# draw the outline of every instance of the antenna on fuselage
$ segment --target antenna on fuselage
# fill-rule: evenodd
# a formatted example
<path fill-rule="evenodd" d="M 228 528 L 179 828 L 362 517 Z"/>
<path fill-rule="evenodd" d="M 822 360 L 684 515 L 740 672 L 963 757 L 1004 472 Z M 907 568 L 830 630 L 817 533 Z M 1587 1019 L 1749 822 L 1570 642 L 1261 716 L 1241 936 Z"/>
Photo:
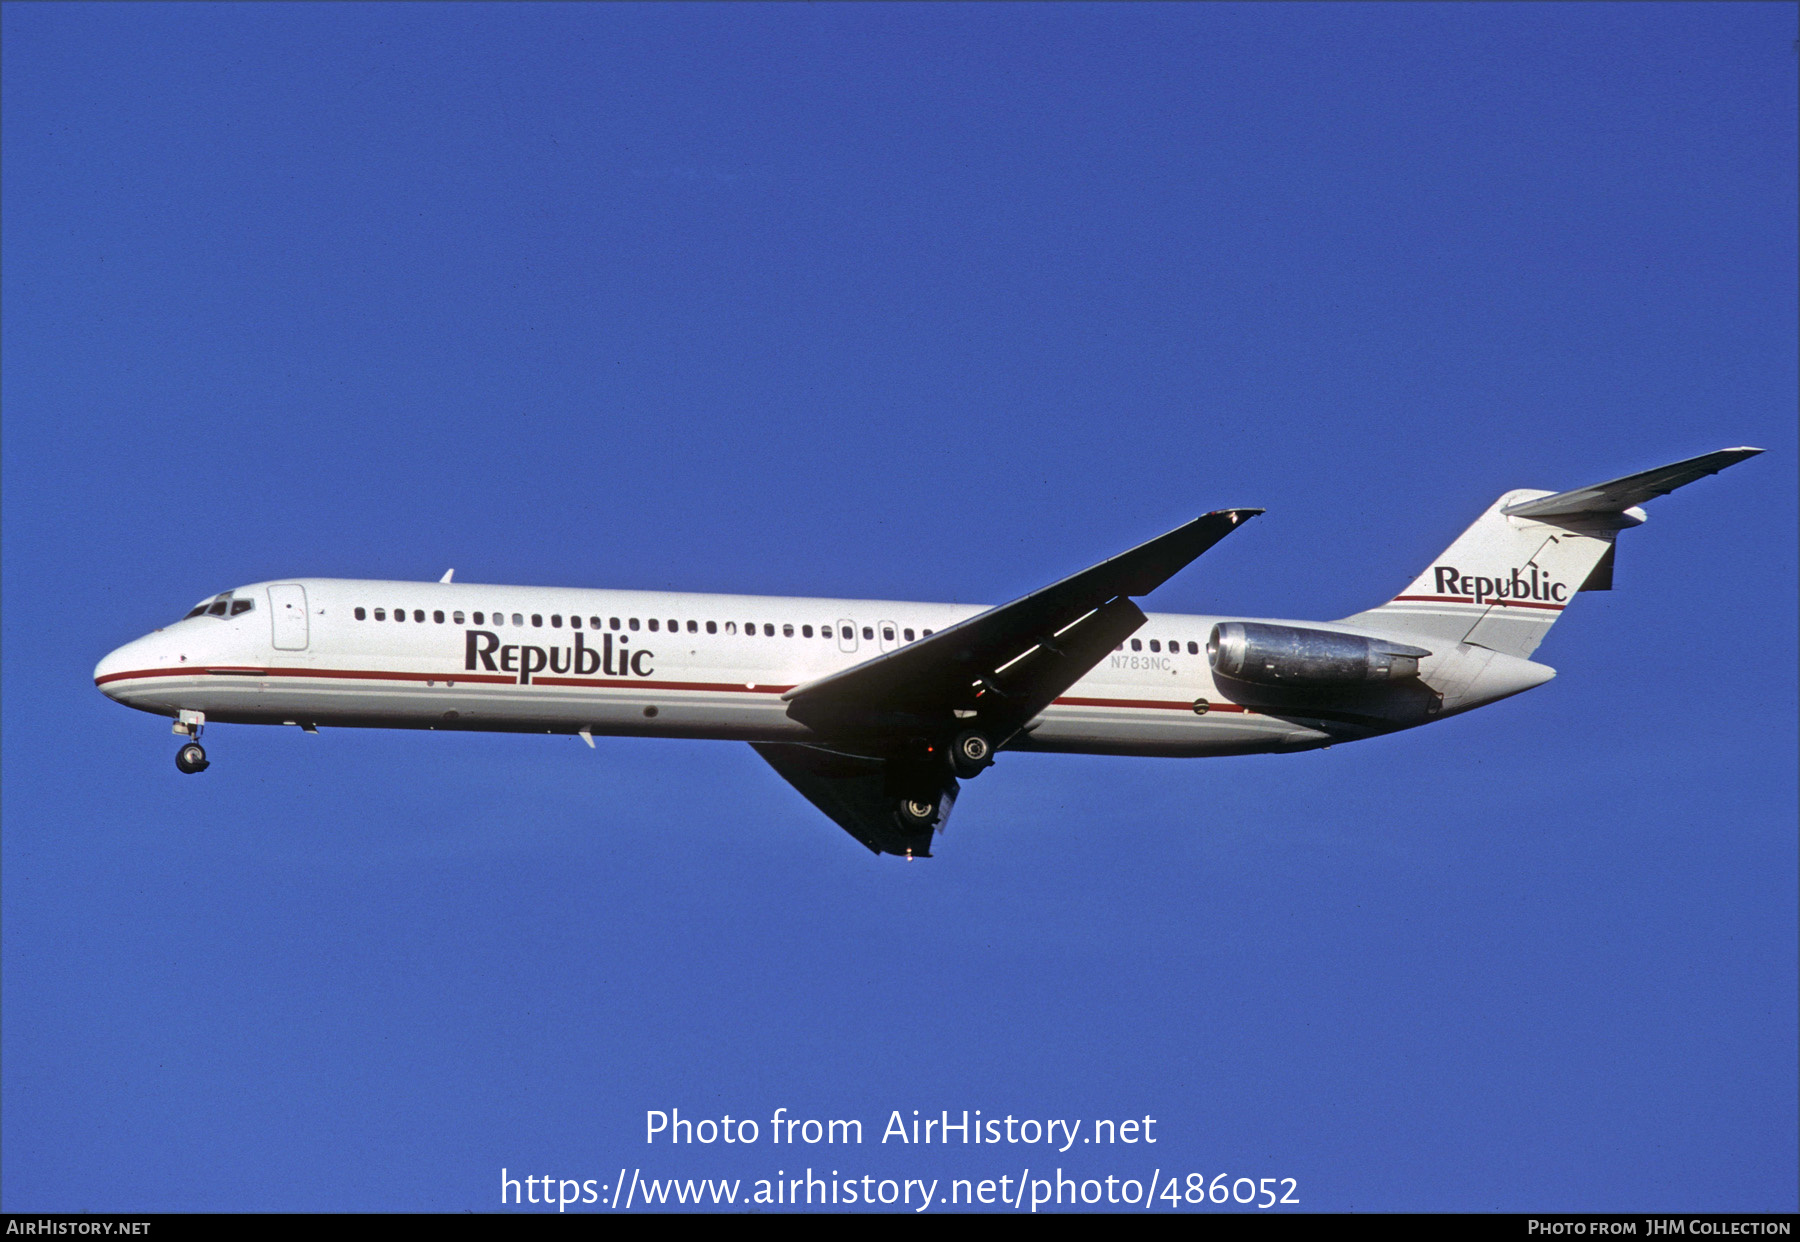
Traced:
<path fill-rule="evenodd" d="M 454 567 L 447 570 L 443 576 L 438 581 L 445 584 L 451 583 L 454 572 Z"/>

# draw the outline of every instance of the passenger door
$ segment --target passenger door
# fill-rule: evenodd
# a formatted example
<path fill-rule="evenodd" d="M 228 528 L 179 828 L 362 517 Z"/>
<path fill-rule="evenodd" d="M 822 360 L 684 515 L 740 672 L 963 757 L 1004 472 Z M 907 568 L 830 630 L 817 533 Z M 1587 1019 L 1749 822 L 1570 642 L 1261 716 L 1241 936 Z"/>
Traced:
<path fill-rule="evenodd" d="M 299 651 L 307 649 L 309 638 L 306 595 L 303 587 L 297 584 L 284 584 L 268 587 L 268 593 L 272 623 L 272 644 L 277 650 Z"/>

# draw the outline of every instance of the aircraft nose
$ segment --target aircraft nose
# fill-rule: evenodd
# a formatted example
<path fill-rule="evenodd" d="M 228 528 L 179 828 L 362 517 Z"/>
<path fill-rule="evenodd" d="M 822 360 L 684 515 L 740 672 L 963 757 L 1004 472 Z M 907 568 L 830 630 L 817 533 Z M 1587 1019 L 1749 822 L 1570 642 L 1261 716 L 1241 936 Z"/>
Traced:
<path fill-rule="evenodd" d="M 123 645 L 104 656 L 96 665 L 93 674 L 97 688 L 112 698 L 119 699 L 125 683 L 123 675 L 156 667 L 159 662 L 148 649 L 152 636 L 146 636 Z"/>

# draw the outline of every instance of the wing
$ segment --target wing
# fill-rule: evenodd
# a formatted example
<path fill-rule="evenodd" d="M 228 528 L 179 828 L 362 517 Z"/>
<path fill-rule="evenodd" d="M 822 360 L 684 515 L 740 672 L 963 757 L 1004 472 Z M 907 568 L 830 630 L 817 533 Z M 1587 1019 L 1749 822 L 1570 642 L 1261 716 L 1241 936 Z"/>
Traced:
<path fill-rule="evenodd" d="M 1210 513 L 1128 551 L 1007 604 L 989 610 L 903 648 L 787 692 L 788 715 L 828 737 L 879 744 L 885 739 L 938 736 L 977 723 L 999 744 L 1019 730 L 1146 620 L 1130 597 L 1150 592 L 1262 509 L 1231 509 Z"/>
<path fill-rule="evenodd" d="M 932 831 L 906 832 L 895 819 L 889 764 L 882 760 L 840 754 L 805 745 L 778 743 L 751 743 L 752 747 L 810 802 L 871 851 L 929 858 Z M 952 780 L 944 796 L 938 829 L 948 817 L 956 786 Z"/>

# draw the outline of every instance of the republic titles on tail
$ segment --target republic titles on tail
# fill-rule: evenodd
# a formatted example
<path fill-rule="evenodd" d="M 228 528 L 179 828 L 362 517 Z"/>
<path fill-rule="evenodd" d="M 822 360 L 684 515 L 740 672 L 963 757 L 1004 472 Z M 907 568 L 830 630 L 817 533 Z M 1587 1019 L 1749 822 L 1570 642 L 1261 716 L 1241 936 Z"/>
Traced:
<path fill-rule="evenodd" d="M 1558 493 L 1523 488 L 1503 495 L 1401 593 L 1381 607 L 1345 619 L 1346 623 L 1478 645 L 1510 657 L 1529 658 L 1578 591 L 1611 590 L 1616 534 L 1646 521 L 1642 503 L 1763 452 L 1755 447 L 1730 448 L 1595 485 Z"/>

